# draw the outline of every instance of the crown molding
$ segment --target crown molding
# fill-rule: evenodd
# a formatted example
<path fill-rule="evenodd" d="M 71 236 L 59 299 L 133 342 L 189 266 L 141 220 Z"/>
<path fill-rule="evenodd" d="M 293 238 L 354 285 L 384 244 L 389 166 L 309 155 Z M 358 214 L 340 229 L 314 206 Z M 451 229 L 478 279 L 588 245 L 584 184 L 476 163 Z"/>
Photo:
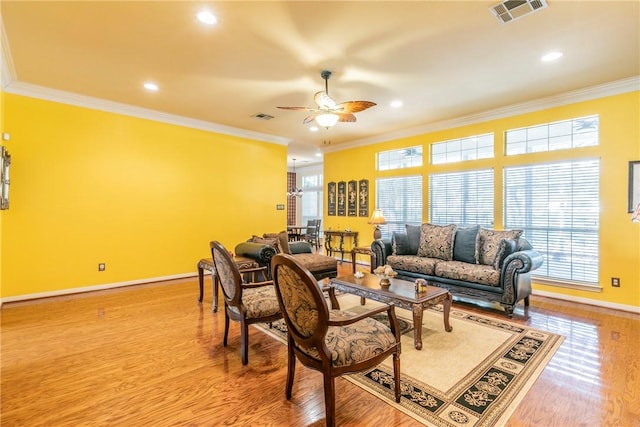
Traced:
<path fill-rule="evenodd" d="M 4 23 L 0 14 L 0 83 L 3 89 L 14 80 L 16 76 L 10 49 Z"/>
<path fill-rule="evenodd" d="M 325 148 L 323 152 L 335 152 L 344 150 L 418 135 L 458 127 L 474 124 L 561 106 L 640 90 L 640 76 L 634 76 L 629 78 L 568 92 L 526 102 L 498 108 L 484 112 L 436 122 L 421 126 L 361 139 L 341 144 L 334 148 Z"/>
<path fill-rule="evenodd" d="M 144 108 L 87 96 L 17 81 L 13 81 L 4 88 L 5 92 L 50 101 L 118 114 L 129 116 L 206 131 L 282 145 L 288 145 L 291 141 L 287 138 L 260 133 L 195 119 L 185 117 Z"/>

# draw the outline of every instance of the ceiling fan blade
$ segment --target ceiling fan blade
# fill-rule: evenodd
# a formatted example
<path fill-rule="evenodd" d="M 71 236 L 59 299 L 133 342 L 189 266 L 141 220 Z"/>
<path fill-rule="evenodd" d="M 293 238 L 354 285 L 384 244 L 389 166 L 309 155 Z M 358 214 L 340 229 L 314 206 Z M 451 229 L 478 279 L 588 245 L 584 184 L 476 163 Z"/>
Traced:
<path fill-rule="evenodd" d="M 354 114 L 348 113 L 342 113 L 340 114 L 339 115 L 339 122 L 356 122 L 356 118 Z"/>
<path fill-rule="evenodd" d="M 304 119 L 303 124 L 307 125 L 308 124 L 314 121 L 316 117 L 318 114 L 316 113 L 309 116 Z"/>
<path fill-rule="evenodd" d="M 333 109 L 336 107 L 336 103 L 326 92 L 322 91 L 321 92 L 317 92 L 314 96 L 314 100 L 318 105 L 320 109 L 324 109 L 325 110 L 329 109 Z"/>
<path fill-rule="evenodd" d="M 349 102 L 344 102 L 337 105 L 335 109 L 337 113 L 354 113 L 362 111 L 367 109 L 378 104 L 368 101 L 347 101 Z"/>
<path fill-rule="evenodd" d="M 304 107 L 284 107 L 278 106 L 277 108 L 290 110 L 305 111 L 316 111 L 318 110 L 314 108 Z"/>

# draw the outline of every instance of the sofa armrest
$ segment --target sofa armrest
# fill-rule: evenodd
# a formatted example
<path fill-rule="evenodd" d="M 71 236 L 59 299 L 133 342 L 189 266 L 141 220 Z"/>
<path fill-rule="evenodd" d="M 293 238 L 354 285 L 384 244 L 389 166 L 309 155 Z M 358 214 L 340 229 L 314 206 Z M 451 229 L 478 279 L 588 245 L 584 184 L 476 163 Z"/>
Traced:
<path fill-rule="evenodd" d="M 531 283 L 530 272 L 540 267 L 543 262 L 543 257 L 537 250 L 526 250 L 518 251 L 508 256 L 505 260 L 501 271 L 500 282 L 503 291 L 501 304 L 506 307 L 513 307 L 520 299 L 525 299 L 525 305 L 528 305 L 528 298 L 531 293 Z"/>
<path fill-rule="evenodd" d="M 521 274 L 530 272 L 540 267 L 543 263 L 543 256 L 537 251 L 532 249 L 530 250 L 517 251 L 508 256 L 504 261 L 502 269 L 502 274 L 516 273 Z"/>
<path fill-rule="evenodd" d="M 289 245 L 291 255 L 295 254 L 308 253 L 313 253 L 313 247 L 309 242 L 305 241 L 298 241 L 296 242 L 290 242 Z"/>
<path fill-rule="evenodd" d="M 391 254 L 392 249 L 391 248 L 391 242 L 386 242 L 381 239 L 377 239 L 372 242 L 371 247 L 372 252 L 375 254 L 375 265 L 372 265 L 371 268 L 372 270 L 379 266 L 386 264 L 386 260 L 387 256 Z"/>
<path fill-rule="evenodd" d="M 275 248 L 267 244 L 248 242 L 242 242 L 236 246 L 234 251 L 236 255 L 246 257 L 255 260 L 260 266 L 269 265 L 272 257 L 276 254 Z"/>

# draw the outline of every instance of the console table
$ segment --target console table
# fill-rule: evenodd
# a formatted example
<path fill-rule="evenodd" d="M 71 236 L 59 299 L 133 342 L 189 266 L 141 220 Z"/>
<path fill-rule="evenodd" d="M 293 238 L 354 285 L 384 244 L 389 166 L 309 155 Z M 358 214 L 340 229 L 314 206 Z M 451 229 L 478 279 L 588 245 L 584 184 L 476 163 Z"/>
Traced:
<path fill-rule="evenodd" d="M 358 231 L 327 230 L 323 231 L 324 235 L 325 249 L 327 255 L 332 257 L 334 252 L 341 252 L 341 261 L 345 260 L 344 259 L 344 241 L 345 237 L 352 239 L 352 247 L 358 247 Z"/>

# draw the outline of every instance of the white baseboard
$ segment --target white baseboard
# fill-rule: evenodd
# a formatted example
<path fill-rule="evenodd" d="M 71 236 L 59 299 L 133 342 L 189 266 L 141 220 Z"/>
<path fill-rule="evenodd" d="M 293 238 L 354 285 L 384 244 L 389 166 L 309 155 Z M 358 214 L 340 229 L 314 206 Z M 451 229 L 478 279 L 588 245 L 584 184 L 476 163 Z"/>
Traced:
<path fill-rule="evenodd" d="M 192 277 L 197 276 L 197 273 L 191 272 L 192 273 L 187 273 L 165 276 L 142 279 L 90 286 L 44 292 L 1 298 L 0 301 L 0 308 L 4 302 L 5 303 L 35 299 L 44 298 L 74 294 L 103 290 L 130 286 L 135 285 L 157 282 Z"/>
<path fill-rule="evenodd" d="M 532 294 L 562 300 L 590 305 L 617 310 L 625 311 L 640 314 L 640 307 L 621 304 L 602 301 L 586 298 L 539 290 L 533 289 Z"/>

